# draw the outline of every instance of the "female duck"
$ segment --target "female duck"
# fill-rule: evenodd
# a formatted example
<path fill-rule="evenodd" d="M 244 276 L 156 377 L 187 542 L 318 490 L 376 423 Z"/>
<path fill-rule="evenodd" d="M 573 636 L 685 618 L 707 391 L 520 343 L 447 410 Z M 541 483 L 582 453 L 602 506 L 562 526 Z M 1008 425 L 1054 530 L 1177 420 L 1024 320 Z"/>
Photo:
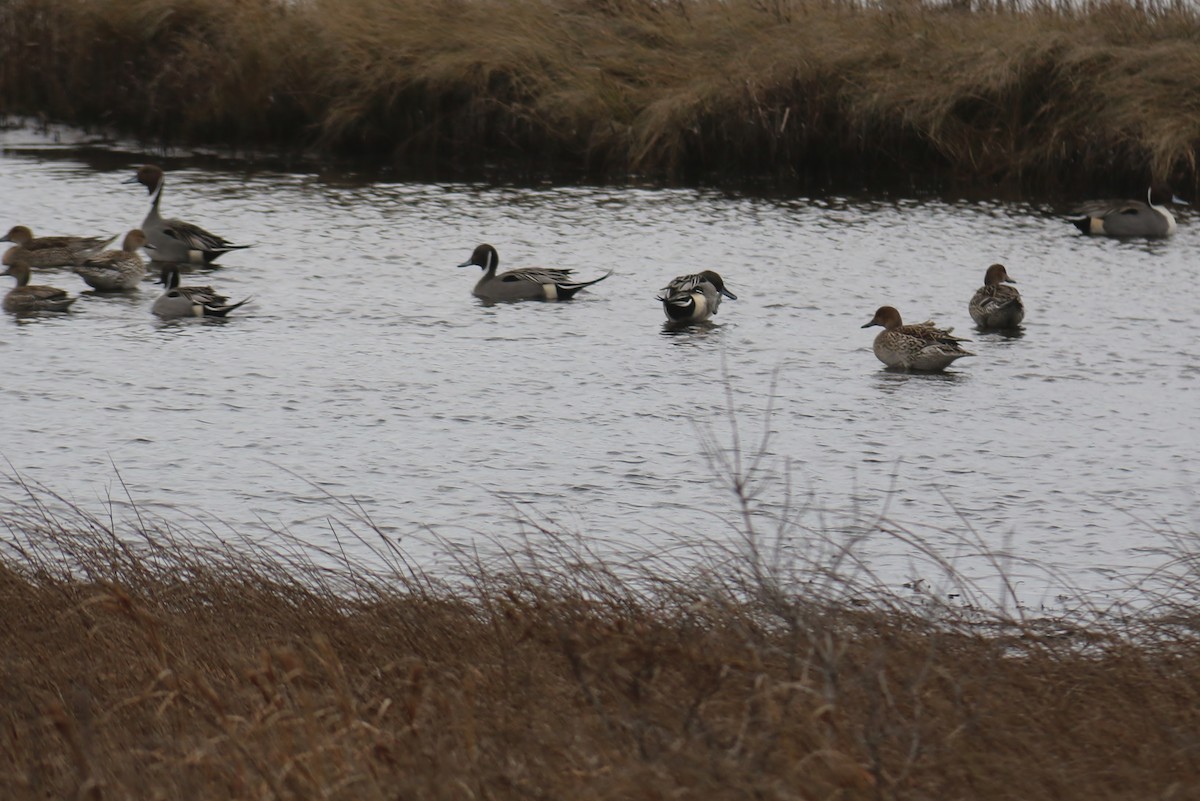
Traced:
<path fill-rule="evenodd" d="M 984 285 L 976 291 L 969 303 L 969 314 L 980 329 L 1012 329 L 1018 327 L 1024 318 L 1024 306 L 1019 292 L 1014 286 L 1006 286 L 1017 282 L 1007 274 L 1005 266 L 1000 264 L 993 264 L 986 270 Z"/>
<path fill-rule="evenodd" d="M 496 249 L 488 244 L 481 244 L 474 250 L 470 259 L 458 267 L 479 266 L 484 270 L 484 274 L 474 288 L 473 294 L 482 299 L 495 301 L 538 300 L 566 300 L 582 289 L 598 282 L 611 275 L 612 270 L 599 278 L 583 282 L 571 281 L 571 269 L 530 267 L 515 269 L 497 275 L 496 271 L 499 261 Z"/>
<path fill-rule="evenodd" d="M 16 252 L 12 258 L 16 261 L 21 261 L 33 268 L 67 267 L 76 265 L 99 252 L 114 238 L 67 236 L 35 237 L 29 227 L 19 225 L 11 228 L 0 241 L 12 242 L 16 247 Z"/>
<path fill-rule="evenodd" d="M 165 182 L 165 174 L 159 166 L 147 164 L 140 166 L 134 178 L 128 179 L 125 183 L 142 183 L 153 197 L 152 205 L 141 227 L 153 249 L 153 258 L 158 261 L 204 265 L 209 264 L 225 253 L 250 246 L 234 244 L 193 224 L 176 219 L 165 219 L 160 216 L 159 205 Z"/>
<path fill-rule="evenodd" d="M 674 323 L 689 323 L 705 321 L 717 313 L 722 296 L 734 300 L 738 298 L 727 289 L 720 275 L 712 270 L 705 270 L 700 273 L 680 276 L 671 281 L 656 298 L 661 301 L 668 320 Z"/>
<path fill-rule="evenodd" d="M 1079 210 L 1085 217 L 1070 221 L 1085 234 L 1118 237 L 1168 237 L 1176 232 L 1176 222 L 1168 207 L 1172 203 L 1187 204 L 1164 185 L 1156 184 L 1150 187 L 1147 193 L 1147 203 L 1138 200 L 1118 201 L 1094 201 L 1083 205 Z"/>
<path fill-rule="evenodd" d="M 162 319 L 167 320 L 195 317 L 224 317 L 230 312 L 248 302 L 249 298 L 234 304 L 228 304 L 226 297 L 216 293 L 209 287 L 180 287 L 180 274 L 178 266 L 171 265 L 163 268 L 160 280 L 166 286 L 166 290 L 154 303 L 151 309 L 152 313 Z"/>
<path fill-rule="evenodd" d="M 75 267 L 75 272 L 80 275 L 89 286 L 101 292 L 116 292 L 130 290 L 136 288 L 145 276 L 145 265 L 137 251 L 147 244 L 145 235 L 141 229 L 133 229 L 126 234 L 121 250 L 106 251 L 98 255 L 87 259 L 81 264 Z"/>
<path fill-rule="evenodd" d="M 957 359 L 974 354 L 962 348 L 959 343 L 965 340 L 952 336 L 952 329 L 939 329 L 931 321 L 905 326 L 898 311 L 892 306 L 881 306 L 872 319 L 861 327 L 866 328 L 877 325 L 885 329 L 876 336 L 873 345 L 873 350 L 878 359 L 890 368 L 907 370 L 940 371 Z"/>
<path fill-rule="evenodd" d="M 11 246 L 2 259 L 6 269 L 2 274 L 16 277 L 16 286 L 8 292 L 3 301 L 3 308 L 5 312 L 18 313 L 45 311 L 67 311 L 76 298 L 72 297 L 64 290 L 48 286 L 29 285 L 31 271 L 28 262 L 14 260 L 14 252 L 19 248 Z"/>

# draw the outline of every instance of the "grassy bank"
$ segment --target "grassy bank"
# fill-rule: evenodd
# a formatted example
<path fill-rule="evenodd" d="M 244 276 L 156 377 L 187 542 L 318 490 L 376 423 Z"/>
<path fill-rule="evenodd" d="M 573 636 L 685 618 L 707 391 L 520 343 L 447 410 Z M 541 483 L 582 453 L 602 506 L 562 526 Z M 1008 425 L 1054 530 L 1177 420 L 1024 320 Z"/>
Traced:
<path fill-rule="evenodd" d="M 1200 630 L 1194 609 L 1082 629 L 899 604 L 848 604 L 836 581 L 805 583 L 809 591 L 787 589 L 777 566 L 750 555 L 714 558 L 672 579 L 646 561 L 612 570 L 559 538 L 549 537 L 525 558 L 514 552 L 503 569 L 465 560 L 455 576 L 436 579 L 415 571 L 379 536 L 374 569 L 328 567 L 339 559 L 277 538 L 275 550 L 216 546 L 213 532 L 188 532 L 132 512 L 125 524 L 76 510 L 52 513 L 36 493 L 4 502 L 0 562 L 0 797 L 7 799 L 393 799 L 397 798 L 1010 799 L 1194 798 L 1200 791 Z"/>
<path fill-rule="evenodd" d="M 1200 132 L 1200 12 L 1170 2 L 1092 4 L 1077 10 L 1036 1 L 1019 10 L 1006 4 L 926 4 L 906 0 L 868 5 L 846 0 L 299 0 L 7 0 L 0 8 L 0 111 L 132 132 L 152 144 L 206 143 L 364 157 L 403 165 L 435 163 L 469 169 L 491 160 L 535 167 L 564 166 L 606 175 L 643 174 L 674 179 L 724 175 L 868 179 L 883 173 L 990 185 L 1143 187 L 1151 176 L 1171 178 L 1179 189 L 1196 189 Z"/>

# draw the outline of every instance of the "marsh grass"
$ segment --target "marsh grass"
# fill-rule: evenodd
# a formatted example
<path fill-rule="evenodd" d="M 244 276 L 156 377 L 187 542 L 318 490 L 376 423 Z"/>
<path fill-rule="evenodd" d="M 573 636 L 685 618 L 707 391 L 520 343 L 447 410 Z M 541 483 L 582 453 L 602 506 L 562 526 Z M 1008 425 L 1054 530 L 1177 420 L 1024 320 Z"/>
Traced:
<path fill-rule="evenodd" d="M 755 492 L 764 464 L 736 457 L 709 449 L 730 479 L 732 540 L 703 546 L 695 560 L 656 552 L 605 561 L 587 541 L 526 517 L 523 537 L 488 555 L 464 548 L 453 568 L 435 575 L 422 571 L 353 503 L 339 503 L 327 550 L 276 532 L 264 546 L 216 529 L 187 529 L 126 503 L 98 517 L 43 488 L 16 482 L 2 503 L 0 553 L 0 796 L 9 799 L 282 799 L 465 798 L 1070 799 L 1189 798 L 1200 792 L 1200 627 L 1192 603 L 1197 585 L 1194 557 L 1177 559 L 1169 593 L 1135 616 L 1096 609 L 1087 624 L 1004 612 L 981 589 L 971 605 L 941 603 L 934 595 L 906 599 L 864 580 L 850 553 L 830 559 L 785 553 L 770 518 L 761 516 Z M 349 555 L 353 538 L 371 554 L 358 563 Z"/>
<path fill-rule="evenodd" d="M 115 128 L 160 146 L 205 143 L 388 160 L 399 166 L 432 163 L 470 169 L 493 160 L 528 166 L 567 166 L 615 176 L 634 173 L 672 178 L 721 175 L 861 179 L 887 173 L 981 184 L 1144 186 L 1152 175 L 1194 190 L 1200 127 L 1200 11 L 1182 2 L 1019 3 L 820 0 L 406 0 L 8 0 L 0 9 L 0 112 Z"/>

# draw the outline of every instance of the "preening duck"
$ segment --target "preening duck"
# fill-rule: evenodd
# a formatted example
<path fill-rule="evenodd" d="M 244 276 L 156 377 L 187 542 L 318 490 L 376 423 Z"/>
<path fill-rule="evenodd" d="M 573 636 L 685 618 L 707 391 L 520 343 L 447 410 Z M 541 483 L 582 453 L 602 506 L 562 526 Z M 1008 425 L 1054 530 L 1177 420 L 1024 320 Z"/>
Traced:
<path fill-rule="evenodd" d="M 663 303 L 664 312 L 669 320 L 676 323 L 687 323 L 700 322 L 708 319 L 718 311 L 722 296 L 735 301 L 738 297 L 727 289 L 721 276 L 713 270 L 705 270 L 700 273 L 678 276 L 665 287 L 656 298 Z"/>

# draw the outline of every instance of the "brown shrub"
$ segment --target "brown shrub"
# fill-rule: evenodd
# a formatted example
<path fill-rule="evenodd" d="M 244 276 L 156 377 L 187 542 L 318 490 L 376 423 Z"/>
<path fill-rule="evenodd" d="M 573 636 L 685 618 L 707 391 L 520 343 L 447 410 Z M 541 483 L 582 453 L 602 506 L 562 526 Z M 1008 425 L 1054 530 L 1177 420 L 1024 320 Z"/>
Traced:
<path fill-rule="evenodd" d="M 251 0 L 10 0 L 0 7 L 0 110 L 78 124 L 111 126 L 161 145 L 204 142 L 239 148 L 270 147 L 471 168 L 496 158 L 515 165 L 585 167 L 614 176 L 635 172 L 673 178 L 731 174 L 872 179 L 885 170 L 936 178 L 1040 186 L 1172 178 L 1179 187 L 1197 186 L 1196 150 L 1200 137 L 1200 16 L 1182 4 L 923 3 L 840 0 L 529 0 Z"/>
<path fill-rule="evenodd" d="M 686 576 L 668 576 L 654 558 L 615 567 L 594 561 L 584 544 L 542 531 L 502 569 L 464 560 L 461 575 L 436 578 L 412 570 L 381 534 L 375 569 L 349 564 L 279 535 L 272 548 L 213 545 L 212 532 L 186 532 L 138 513 L 125 524 L 96 518 L 32 491 L 2 510 L 8 535 L 0 546 L 0 795 L 6 799 L 465 798 L 1073 799 L 1186 798 L 1200 793 L 1200 641 L 1195 613 L 1180 605 L 1174 617 L 1098 618 L 1087 628 L 1059 620 L 1015 620 L 970 609 L 867 600 L 847 579 L 785 587 L 779 567 L 748 554 L 717 553 Z"/>

